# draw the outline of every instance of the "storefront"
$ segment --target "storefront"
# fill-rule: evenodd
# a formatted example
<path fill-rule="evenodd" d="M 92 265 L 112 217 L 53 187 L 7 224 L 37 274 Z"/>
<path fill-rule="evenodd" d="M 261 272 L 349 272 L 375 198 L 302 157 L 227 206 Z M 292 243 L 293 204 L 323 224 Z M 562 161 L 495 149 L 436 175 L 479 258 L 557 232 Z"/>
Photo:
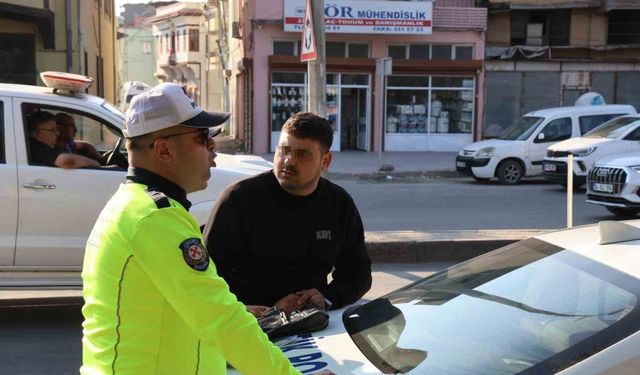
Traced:
<path fill-rule="evenodd" d="M 334 139 L 331 149 L 333 151 L 346 150 L 370 150 L 368 141 L 370 130 L 370 107 L 371 99 L 369 74 L 329 73 L 327 77 L 326 97 L 327 115 L 334 129 Z M 302 72 L 273 72 L 272 76 L 271 91 L 271 151 L 275 150 L 280 134 L 280 129 L 292 114 L 305 110 L 307 106 L 306 73 Z"/>
<path fill-rule="evenodd" d="M 471 76 L 429 76 L 393 75 L 387 78 L 386 89 L 385 150 L 392 151 L 458 150 L 465 145 L 474 141 L 472 136 L 474 120 L 475 77 Z"/>
<path fill-rule="evenodd" d="M 336 130 L 331 150 L 392 151 L 456 151 L 473 140 L 479 132 L 482 115 L 482 99 L 484 47 L 483 33 L 486 27 L 486 9 L 477 7 L 470 1 L 468 6 L 459 6 L 465 1 L 456 1 L 443 8 L 434 7 L 432 2 L 403 2 L 403 11 L 397 11 L 397 2 L 374 0 L 365 2 L 344 0 L 338 5 L 325 2 L 326 42 L 326 114 Z M 252 82 L 250 114 L 246 119 L 253 146 L 252 153 L 274 152 L 283 123 L 293 114 L 307 109 L 307 64 L 300 62 L 300 26 L 304 9 L 304 0 L 271 0 L 255 4 L 255 14 L 282 9 L 281 19 L 253 19 L 246 27 L 252 31 L 250 65 Z M 385 57 L 393 58 L 393 68 L 389 76 L 382 77 L 375 61 Z"/>

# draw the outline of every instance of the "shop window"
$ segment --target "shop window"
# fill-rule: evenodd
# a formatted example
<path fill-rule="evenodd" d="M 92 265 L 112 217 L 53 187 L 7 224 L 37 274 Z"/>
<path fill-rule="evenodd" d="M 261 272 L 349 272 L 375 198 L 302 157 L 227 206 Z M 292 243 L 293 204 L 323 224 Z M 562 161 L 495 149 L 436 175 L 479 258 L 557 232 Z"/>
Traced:
<path fill-rule="evenodd" d="M 455 46 L 454 49 L 454 60 L 473 60 L 473 47 L 471 46 Z"/>
<path fill-rule="evenodd" d="M 289 117 L 294 114 L 301 111 L 306 105 L 305 74 L 296 72 L 274 72 L 272 75 L 271 100 L 271 131 L 279 131 Z"/>
<path fill-rule="evenodd" d="M 544 46 L 565 46 L 569 45 L 569 36 L 571 15 L 570 10 L 552 10 L 548 11 L 511 11 L 511 45 Z"/>
<path fill-rule="evenodd" d="M 427 114 L 428 94 L 428 90 L 403 90 L 391 89 L 387 91 L 387 108 L 386 133 L 427 133 Z"/>
<path fill-rule="evenodd" d="M 432 90 L 431 115 L 429 123 L 429 133 L 470 134 L 472 130 L 473 116 L 473 90 Z"/>
<path fill-rule="evenodd" d="M 407 46 L 403 45 L 389 45 L 388 48 L 388 57 L 390 57 L 394 59 L 407 59 Z"/>
<path fill-rule="evenodd" d="M 452 46 L 450 45 L 432 45 L 431 59 L 438 60 L 451 60 L 452 58 Z"/>
<path fill-rule="evenodd" d="M 632 10 L 613 10 L 609 12 L 608 19 L 608 36 L 607 40 L 608 44 L 635 44 L 640 43 L 640 10 Z"/>
<path fill-rule="evenodd" d="M 368 86 L 369 84 L 369 76 L 366 74 L 341 74 L 341 84 L 344 85 L 355 85 Z"/>
<path fill-rule="evenodd" d="M 189 32 L 189 51 L 192 52 L 198 52 L 199 50 L 199 31 L 196 29 L 190 29 Z"/>
<path fill-rule="evenodd" d="M 429 78 L 425 76 L 389 76 L 387 80 L 387 87 L 429 87 Z"/>
<path fill-rule="evenodd" d="M 473 128 L 474 104 L 474 79 L 470 77 L 432 77 L 433 87 L 429 86 L 429 77 L 423 76 L 389 76 L 387 82 L 387 113 L 385 128 L 387 133 L 431 133 L 454 134 L 470 134 Z"/>
<path fill-rule="evenodd" d="M 305 84 L 305 74 L 297 72 L 274 72 L 272 78 L 272 83 L 284 83 Z"/>
<path fill-rule="evenodd" d="M 298 47 L 300 42 L 292 41 L 273 41 L 273 55 L 293 56 L 297 56 L 299 49 Z"/>
<path fill-rule="evenodd" d="M 413 44 L 409 45 L 409 59 L 420 60 L 428 60 L 430 55 L 430 46 L 427 44 Z"/>
<path fill-rule="evenodd" d="M 432 77 L 432 83 L 433 87 L 460 87 L 473 88 L 473 79 L 466 77 Z"/>
<path fill-rule="evenodd" d="M 369 45 L 365 43 L 349 43 L 348 46 L 348 57 L 363 58 L 368 58 L 369 56 Z"/>
<path fill-rule="evenodd" d="M 333 84 L 337 84 L 337 78 L 338 74 L 333 73 L 329 73 L 326 77 L 326 84 L 329 85 Z"/>
<path fill-rule="evenodd" d="M 329 57 L 345 57 L 346 55 L 346 43 L 344 42 L 326 42 L 326 56 Z"/>

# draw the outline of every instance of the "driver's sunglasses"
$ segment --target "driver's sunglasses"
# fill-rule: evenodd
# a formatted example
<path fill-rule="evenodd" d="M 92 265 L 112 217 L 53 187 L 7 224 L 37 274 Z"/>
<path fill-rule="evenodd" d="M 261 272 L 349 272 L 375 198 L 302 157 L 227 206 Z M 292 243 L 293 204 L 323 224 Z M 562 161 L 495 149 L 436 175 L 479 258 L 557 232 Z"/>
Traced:
<path fill-rule="evenodd" d="M 154 139 L 148 146 L 149 148 L 153 148 L 155 141 L 159 139 L 166 139 L 183 135 L 196 133 L 200 133 L 199 137 L 200 139 L 200 144 L 206 147 L 211 137 L 211 131 L 207 128 L 202 128 L 204 129 L 199 129 L 178 133 L 160 137 Z"/>

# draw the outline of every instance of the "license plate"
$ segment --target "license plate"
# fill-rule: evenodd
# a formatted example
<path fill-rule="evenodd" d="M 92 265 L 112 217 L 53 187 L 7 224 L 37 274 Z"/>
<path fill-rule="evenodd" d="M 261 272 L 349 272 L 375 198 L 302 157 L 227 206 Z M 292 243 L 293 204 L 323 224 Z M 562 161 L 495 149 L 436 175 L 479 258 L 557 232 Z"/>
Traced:
<path fill-rule="evenodd" d="M 456 164 L 457 167 L 464 168 L 466 167 L 466 163 L 462 161 L 457 161 Z"/>
<path fill-rule="evenodd" d="M 554 164 L 543 164 L 543 170 L 546 172 L 555 172 L 556 170 L 556 165 Z"/>
<path fill-rule="evenodd" d="M 595 191 L 599 192 L 612 193 L 613 191 L 613 185 L 611 184 L 593 183 L 592 186 L 592 190 Z"/>

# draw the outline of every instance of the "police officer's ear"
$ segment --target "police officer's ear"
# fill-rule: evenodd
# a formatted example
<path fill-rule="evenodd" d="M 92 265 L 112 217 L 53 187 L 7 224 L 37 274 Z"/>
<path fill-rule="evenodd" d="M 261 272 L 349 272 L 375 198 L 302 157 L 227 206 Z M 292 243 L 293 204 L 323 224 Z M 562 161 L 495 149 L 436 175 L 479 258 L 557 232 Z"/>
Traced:
<path fill-rule="evenodd" d="M 162 138 L 158 138 L 153 141 L 152 146 L 152 152 L 155 158 L 159 161 L 165 163 L 171 163 L 174 159 L 174 153 L 175 147 L 172 147 L 172 143 L 167 140 Z"/>

